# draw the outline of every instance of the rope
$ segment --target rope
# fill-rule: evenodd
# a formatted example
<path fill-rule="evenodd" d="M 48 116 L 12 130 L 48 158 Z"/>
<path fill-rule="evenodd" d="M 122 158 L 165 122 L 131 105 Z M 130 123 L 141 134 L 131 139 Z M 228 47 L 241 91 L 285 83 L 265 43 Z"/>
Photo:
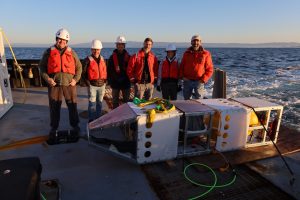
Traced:
<path fill-rule="evenodd" d="M 226 164 L 226 167 L 222 167 L 218 169 L 222 172 L 227 171 L 227 169 L 230 167 L 232 170 L 232 174 L 233 172 L 234 176 L 231 181 L 221 185 L 217 185 L 217 178 L 216 174 L 212 168 L 204 164 L 198 163 L 194 163 L 187 165 L 184 169 L 184 176 L 187 180 L 193 184 L 198 186 L 201 187 L 210 188 L 207 191 L 197 196 L 190 198 L 190 200 L 192 200 L 200 198 L 204 196 L 210 192 L 215 188 L 223 188 L 232 185 L 235 181 L 237 176 L 235 168 L 232 165 L 222 152 L 218 151 L 219 150 L 214 149 L 214 152 L 219 154 L 222 157 Z M 188 168 L 195 165 L 207 168 L 213 175 L 214 177 L 214 184 L 210 185 L 202 184 L 195 181 L 188 176 L 187 175 L 186 171 L 187 173 Z"/>
<path fill-rule="evenodd" d="M 43 200 L 47 200 L 43 194 L 41 192 L 40 195 L 42 199 Z"/>
<path fill-rule="evenodd" d="M 157 98 L 153 98 L 147 101 L 147 100 L 137 98 L 136 96 L 133 100 L 133 103 L 139 107 L 144 107 L 148 105 L 155 104 L 157 104 L 156 108 L 155 106 L 155 111 L 159 113 L 165 113 L 169 112 L 176 109 L 174 105 L 170 103 L 170 101 L 161 98 L 155 97 Z"/>
<path fill-rule="evenodd" d="M 283 155 L 278 147 L 275 143 L 270 136 L 270 133 L 265 126 L 263 121 L 260 118 L 257 113 L 255 109 L 251 106 L 244 103 L 238 101 L 234 99 L 230 98 L 230 100 L 237 102 L 247 107 L 251 108 L 257 117 L 261 125 L 263 126 L 264 130 L 275 148 L 279 155 L 289 172 L 291 176 L 290 183 L 290 185 L 293 185 L 295 180 L 294 174 L 292 170 L 287 162 L 283 156 Z"/>
<path fill-rule="evenodd" d="M 154 122 L 155 117 L 156 113 L 161 113 L 165 114 L 171 111 L 175 110 L 175 106 L 172 104 L 167 100 L 160 98 L 154 98 L 147 101 L 147 100 L 137 98 L 136 96 L 133 100 L 133 103 L 138 106 L 140 107 L 144 107 L 148 105 L 155 104 L 157 104 L 155 108 L 146 110 L 147 116 L 146 122 L 146 126 L 147 128 L 151 128 Z"/>
<path fill-rule="evenodd" d="M 215 172 L 212 168 L 207 165 L 200 163 L 194 163 L 187 165 L 184 169 L 184 177 L 191 183 L 200 187 L 209 188 L 208 190 L 201 194 L 197 196 L 188 199 L 190 200 L 194 200 L 200 198 L 204 196 L 210 192 L 215 188 L 221 188 L 226 187 L 231 185 L 235 182 L 236 178 L 236 175 L 235 170 L 233 170 L 234 174 L 234 176 L 232 180 L 227 183 L 221 185 L 217 185 L 217 180 L 218 182 L 217 176 Z M 205 168 L 209 170 L 212 174 L 214 178 L 214 181 L 212 185 L 203 184 L 196 181 L 191 178 L 187 175 L 187 169 L 193 166 L 200 166 Z"/>
<path fill-rule="evenodd" d="M 24 88 L 24 94 L 25 92 L 24 98 L 22 103 L 24 104 L 26 100 L 27 96 L 27 91 L 26 87 L 22 73 L 23 70 L 18 63 L 15 55 L 11 45 L 8 39 L 8 38 L 3 30 L 4 29 L 0 29 L 1 32 L 9 47 L 13 57 L 17 71 L 19 72 L 21 83 L 22 88 Z"/>
<path fill-rule="evenodd" d="M 188 199 L 192 200 L 200 198 L 212 191 L 216 186 L 217 182 L 217 178 L 216 174 L 213 169 L 208 166 L 204 164 L 198 163 L 194 163 L 187 165 L 184 169 L 184 176 L 187 180 L 193 184 L 198 186 L 203 187 L 210 188 L 207 191 L 197 196 L 190 198 Z M 190 167 L 196 165 L 201 166 L 208 169 L 213 175 L 214 179 L 214 183 L 211 185 L 207 185 L 199 183 L 193 180 L 187 176 L 186 172 L 189 167 Z"/>

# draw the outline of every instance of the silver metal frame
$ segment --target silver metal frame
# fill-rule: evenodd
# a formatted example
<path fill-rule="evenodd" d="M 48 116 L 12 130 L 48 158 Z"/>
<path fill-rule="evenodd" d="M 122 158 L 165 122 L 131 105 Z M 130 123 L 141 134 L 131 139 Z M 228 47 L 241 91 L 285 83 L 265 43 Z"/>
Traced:
<path fill-rule="evenodd" d="M 212 131 L 212 116 L 214 112 L 196 112 L 194 113 L 183 113 L 185 114 L 181 117 L 185 117 L 185 125 L 184 130 L 181 129 L 180 131 L 183 131 L 184 137 L 183 150 L 183 151 L 181 154 L 179 151 L 180 148 L 178 148 L 178 157 L 181 157 L 198 155 L 210 153 L 211 149 L 210 148 L 211 137 Z M 205 115 L 209 114 L 210 118 L 210 122 L 208 127 L 204 130 L 192 131 L 188 131 L 188 128 L 189 118 L 195 116 L 203 116 L 203 118 Z M 192 152 L 186 152 L 187 146 L 187 139 L 190 137 L 200 136 L 201 135 L 205 135 L 207 136 L 206 141 L 206 147 L 204 147 L 204 150 L 200 150 Z"/>

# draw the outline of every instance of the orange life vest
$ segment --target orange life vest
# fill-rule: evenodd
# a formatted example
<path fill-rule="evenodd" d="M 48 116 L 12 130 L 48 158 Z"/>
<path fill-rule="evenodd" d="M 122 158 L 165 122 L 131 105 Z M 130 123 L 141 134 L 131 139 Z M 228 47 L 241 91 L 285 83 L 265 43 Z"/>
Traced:
<path fill-rule="evenodd" d="M 162 62 L 161 69 L 158 70 L 161 70 L 161 77 L 159 77 L 163 79 L 166 78 L 178 79 L 179 75 L 179 68 L 178 61 L 176 60 L 172 60 L 174 61 L 170 62 L 166 59 Z"/>
<path fill-rule="evenodd" d="M 101 55 L 99 66 L 98 64 L 94 59 L 92 56 L 90 56 L 88 57 L 90 62 L 88 68 L 88 79 L 90 80 L 107 79 L 107 73 L 106 64 L 104 59 Z"/>
<path fill-rule="evenodd" d="M 50 51 L 50 55 L 48 59 L 48 61 L 47 70 L 48 74 L 52 74 L 62 72 L 71 74 L 75 75 L 75 62 L 74 58 L 72 54 L 72 49 L 69 47 L 67 47 L 67 48 L 63 54 L 64 55 L 60 55 L 60 51 L 56 48 L 53 46 Z"/>

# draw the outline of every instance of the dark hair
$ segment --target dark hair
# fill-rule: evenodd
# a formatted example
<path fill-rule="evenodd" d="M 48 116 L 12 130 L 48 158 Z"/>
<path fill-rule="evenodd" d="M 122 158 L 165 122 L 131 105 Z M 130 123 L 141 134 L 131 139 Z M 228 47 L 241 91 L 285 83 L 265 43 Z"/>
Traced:
<path fill-rule="evenodd" d="M 57 37 L 56 37 L 55 41 L 56 41 L 61 38 Z M 67 44 L 68 42 L 68 40 L 64 40 L 66 41 Z"/>
<path fill-rule="evenodd" d="M 150 41 L 153 45 L 153 40 L 150 38 L 146 38 L 144 41 L 144 43 Z"/>

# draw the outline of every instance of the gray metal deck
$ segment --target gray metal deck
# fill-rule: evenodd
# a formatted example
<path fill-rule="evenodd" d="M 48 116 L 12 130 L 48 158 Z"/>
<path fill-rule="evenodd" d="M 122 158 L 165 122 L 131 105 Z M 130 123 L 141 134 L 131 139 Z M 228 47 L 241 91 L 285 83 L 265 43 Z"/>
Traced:
<path fill-rule="evenodd" d="M 141 199 L 150 200 L 157 199 L 156 194 L 152 191 L 144 174 L 141 170 L 139 166 L 118 158 L 106 154 L 88 145 L 87 141 L 81 139 L 78 143 L 49 146 L 46 144 L 37 144 L 23 147 L 11 150 L 0 151 L 0 160 L 31 156 L 39 156 L 43 168 L 41 176 L 42 180 L 51 179 L 58 179 L 62 186 L 62 199 L 70 200 L 81 199 L 126 199 L 130 200 L 137 199 Z M 23 89 L 13 89 L 14 107 L 0 119 L 0 145 L 7 144 L 16 141 L 42 135 L 47 135 L 49 130 L 49 113 L 47 92 L 47 88 L 29 88 L 27 92 L 27 98 L 25 104 L 22 104 L 24 93 Z M 87 88 L 83 87 L 78 87 L 78 108 L 79 112 L 87 110 Z M 63 101 L 60 124 L 60 128 L 65 130 L 69 128 L 67 107 Z M 80 118 L 81 134 L 84 136 L 87 119 Z"/>
<path fill-rule="evenodd" d="M 181 164 L 174 168 L 166 167 L 164 163 L 152 164 L 157 171 L 163 171 L 163 177 L 166 184 L 160 183 L 164 185 L 163 193 L 157 195 L 152 189 L 145 175 L 140 166 L 102 152 L 88 145 L 87 141 L 81 139 L 78 143 L 49 146 L 46 144 L 35 144 L 11 150 L 0 151 L 0 160 L 22 157 L 33 156 L 39 156 L 43 168 L 42 175 L 42 180 L 51 179 L 58 179 L 62 186 L 62 199 L 126 199 L 130 200 L 139 199 L 147 200 L 158 199 L 158 195 L 161 199 L 183 199 L 199 193 L 199 189 L 192 185 L 188 185 L 183 178 L 181 171 Z M 228 188 L 211 194 L 211 199 L 221 198 L 222 199 L 258 199 L 273 195 L 273 199 L 283 199 L 291 197 L 282 192 L 283 191 L 300 200 L 299 191 L 299 175 L 300 167 L 299 158 L 300 152 L 287 156 L 288 162 L 295 173 L 296 180 L 292 188 L 288 185 L 289 177 L 285 168 L 279 158 L 264 159 L 248 165 L 253 170 L 247 171 L 244 166 L 238 168 L 240 171 L 240 176 L 235 185 L 235 188 Z M 13 89 L 14 107 L 0 119 L 0 146 L 16 141 L 42 135 L 47 135 L 49 130 L 49 113 L 47 92 L 47 88 L 29 88 L 27 94 L 26 104 L 22 104 L 24 93 L 24 89 Z M 85 87 L 78 87 L 78 107 L 79 113 L 86 111 L 88 103 L 87 98 L 87 92 Z M 67 108 L 63 101 L 60 123 L 60 129 L 69 129 Z M 81 134 L 84 136 L 87 119 L 80 118 Z M 157 183 L 148 177 L 152 185 Z M 259 184 L 261 184 L 263 190 L 259 190 Z M 241 184 L 244 179 L 248 181 L 244 181 L 246 185 Z M 268 180 L 272 183 L 268 188 Z M 254 172 L 258 172 L 264 179 Z M 248 190 L 247 195 L 242 192 Z M 253 195 L 254 189 L 258 191 Z"/>

